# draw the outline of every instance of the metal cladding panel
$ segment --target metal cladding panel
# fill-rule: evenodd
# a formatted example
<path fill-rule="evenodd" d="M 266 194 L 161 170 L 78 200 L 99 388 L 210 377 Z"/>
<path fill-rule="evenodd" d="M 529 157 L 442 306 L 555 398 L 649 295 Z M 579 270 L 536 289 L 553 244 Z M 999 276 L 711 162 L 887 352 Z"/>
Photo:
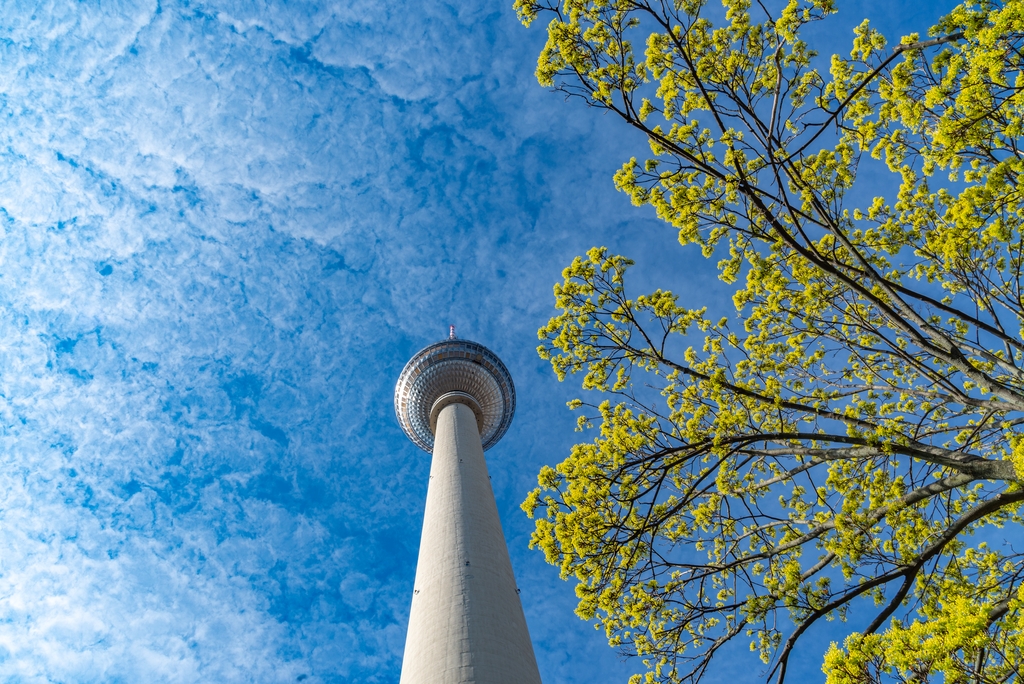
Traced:
<path fill-rule="evenodd" d="M 395 388 L 395 407 L 398 420 L 407 436 L 423 450 L 431 452 L 435 438 L 430 429 L 429 413 L 435 400 L 444 394 L 457 391 L 471 395 L 479 404 L 483 412 L 483 427 L 480 434 L 483 449 L 487 450 L 501 439 L 509 427 L 515 411 L 515 389 L 510 375 L 501 360 L 483 345 L 463 339 L 449 339 L 427 347 L 419 352 L 407 363 L 400 376 Z"/>

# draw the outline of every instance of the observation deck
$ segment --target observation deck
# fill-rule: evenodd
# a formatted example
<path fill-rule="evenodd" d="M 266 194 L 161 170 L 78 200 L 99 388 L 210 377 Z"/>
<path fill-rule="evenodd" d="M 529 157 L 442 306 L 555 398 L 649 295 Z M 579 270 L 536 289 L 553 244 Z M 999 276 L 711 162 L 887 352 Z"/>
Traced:
<path fill-rule="evenodd" d="M 498 442 L 508 429 L 515 411 L 515 388 L 508 370 L 495 354 L 479 343 L 453 337 L 421 349 L 404 367 L 395 388 L 395 407 L 398 420 L 405 434 L 418 446 L 429 453 L 433 449 L 436 420 L 441 409 L 452 403 L 463 403 L 471 408 L 476 417 L 483 449 L 486 450 Z"/>

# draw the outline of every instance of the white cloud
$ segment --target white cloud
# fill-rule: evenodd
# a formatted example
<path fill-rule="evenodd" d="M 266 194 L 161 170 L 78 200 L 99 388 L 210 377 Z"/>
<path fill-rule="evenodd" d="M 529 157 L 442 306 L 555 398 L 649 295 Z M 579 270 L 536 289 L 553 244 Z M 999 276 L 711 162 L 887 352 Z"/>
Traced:
<path fill-rule="evenodd" d="M 483 3 L 390 9 L 378 4 L 301 5 L 291 3 L 185 4 L 7 8 L 0 15 L 0 115 L 0 448 L 0 678 L 22 681 L 397 681 L 429 458 L 404 439 L 393 418 L 392 383 L 408 355 L 456 322 L 464 335 L 492 345 L 521 374 L 520 419 L 535 422 L 494 451 L 495 479 L 515 562 L 539 582 L 556 582 L 557 574 L 523 549 L 529 525 L 515 509 L 540 463 L 562 458 L 544 442 L 526 441 L 551 409 L 552 377 L 536 382 L 535 331 L 550 307 L 550 285 L 569 256 L 608 236 L 628 202 L 608 195 L 602 156 L 562 169 L 558 157 L 580 148 L 580 132 L 593 132 L 532 83 L 532 55 L 507 11 Z M 557 597 L 562 638 L 587 655 L 578 682 L 616 666 L 613 654 L 571 614 L 572 598 Z M 562 657 L 537 644 L 543 668 Z M 596 217 L 580 228 L 580 206 Z"/>

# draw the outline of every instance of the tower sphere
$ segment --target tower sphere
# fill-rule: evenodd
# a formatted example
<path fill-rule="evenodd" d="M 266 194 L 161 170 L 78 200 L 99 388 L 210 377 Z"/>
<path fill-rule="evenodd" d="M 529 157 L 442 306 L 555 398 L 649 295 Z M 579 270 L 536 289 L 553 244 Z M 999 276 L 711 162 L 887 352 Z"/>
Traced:
<path fill-rule="evenodd" d="M 412 357 L 403 369 L 395 388 L 395 407 L 398 420 L 405 434 L 418 446 L 429 453 L 433 449 L 435 423 L 441 408 L 452 403 L 464 403 L 472 409 L 476 417 L 483 448 L 487 450 L 501 439 L 509 427 L 515 411 L 515 390 L 510 374 L 499 358 L 483 345 L 467 340 L 452 338 L 426 347 Z"/>

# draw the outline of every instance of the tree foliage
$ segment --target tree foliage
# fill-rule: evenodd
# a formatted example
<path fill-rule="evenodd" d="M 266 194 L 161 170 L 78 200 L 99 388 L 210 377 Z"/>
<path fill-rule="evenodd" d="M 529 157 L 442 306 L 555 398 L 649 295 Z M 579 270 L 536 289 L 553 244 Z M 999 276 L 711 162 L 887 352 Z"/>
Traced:
<path fill-rule="evenodd" d="M 570 402 L 593 439 L 578 444 L 558 467 L 544 469 L 523 508 L 537 520 L 532 543 L 577 584 L 579 616 L 602 623 L 613 646 L 640 657 L 646 668 L 633 682 L 697 681 L 729 644 L 749 643 L 780 683 L 799 638 L 821 620 L 848 620 L 849 637 L 823 655 L 829 683 L 888 681 L 1004 682 L 1021 677 L 1024 559 L 1019 552 L 1024 473 L 1024 325 L 1021 174 L 1024 169 L 1024 0 L 961 5 L 923 37 L 906 35 L 893 48 L 867 20 L 856 28 L 849 57 L 824 58 L 801 35 L 836 12 L 834 0 L 792 0 L 775 8 L 742 0 L 724 0 L 722 9 L 699 0 L 515 0 L 523 23 L 550 19 L 536 74 L 541 83 L 618 116 L 650 142 L 649 159 L 627 161 L 615 176 L 616 186 L 676 228 L 680 242 L 717 261 L 721 280 L 734 288 L 735 315 L 719 320 L 670 291 L 627 294 L 628 259 L 597 247 L 571 264 L 554 290 L 559 314 L 540 330 L 540 349 L 561 379 L 578 373 L 588 401 Z"/>

